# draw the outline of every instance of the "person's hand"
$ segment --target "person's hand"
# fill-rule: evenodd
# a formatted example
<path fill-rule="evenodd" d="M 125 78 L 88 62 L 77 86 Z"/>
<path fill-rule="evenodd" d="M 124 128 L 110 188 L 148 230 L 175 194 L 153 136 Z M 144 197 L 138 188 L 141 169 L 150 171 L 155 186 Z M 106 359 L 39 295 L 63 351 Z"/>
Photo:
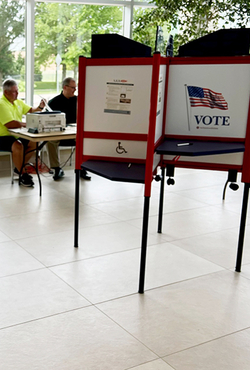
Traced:
<path fill-rule="evenodd" d="M 41 99 L 39 106 L 40 109 L 43 109 L 45 106 L 45 100 L 43 99 Z"/>

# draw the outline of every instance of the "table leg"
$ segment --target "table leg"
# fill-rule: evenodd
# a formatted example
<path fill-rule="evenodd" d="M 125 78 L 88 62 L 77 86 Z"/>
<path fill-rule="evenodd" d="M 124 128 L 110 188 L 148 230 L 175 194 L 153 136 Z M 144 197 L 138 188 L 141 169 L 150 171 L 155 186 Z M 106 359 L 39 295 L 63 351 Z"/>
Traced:
<path fill-rule="evenodd" d="M 37 141 L 36 146 L 36 153 L 35 168 L 39 183 L 39 194 L 41 197 L 42 193 L 42 185 L 39 172 L 38 163 L 38 156 L 39 148 L 39 144 Z"/>
<path fill-rule="evenodd" d="M 144 198 L 144 204 L 143 223 L 142 234 L 141 253 L 140 273 L 139 284 L 139 293 L 144 293 L 145 270 L 146 262 L 147 241 L 148 231 L 149 210 L 150 197 L 146 196 Z"/>
<path fill-rule="evenodd" d="M 76 168 L 75 173 L 75 215 L 74 234 L 74 247 L 77 248 L 78 248 L 78 242 L 79 224 L 79 196 L 80 178 L 80 170 L 77 170 Z"/>
<path fill-rule="evenodd" d="M 162 167 L 161 170 L 161 178 L 160 195 L 159 207 L 158 222 L 158 233 L 161 233 L 162 231 L 162 224 L 163 210 L 164 194 L 164 190 L 165 172 L 165 167 Z"/>
<path fill-rule="evenodd" d="M 247 211 L 248 202 L 249 190 L 250 185 L 249 183 L 245 183 L 244 188 L 243 200 L 242 205 L 241 218 L 239 235 L 238 244 L 237 258 L 236 262 L 236 266 L 235 271 L 240 272 L 241 270 L 241 264 L 243 251 L 243 247 L 245 230 L 245 226 Z"/>

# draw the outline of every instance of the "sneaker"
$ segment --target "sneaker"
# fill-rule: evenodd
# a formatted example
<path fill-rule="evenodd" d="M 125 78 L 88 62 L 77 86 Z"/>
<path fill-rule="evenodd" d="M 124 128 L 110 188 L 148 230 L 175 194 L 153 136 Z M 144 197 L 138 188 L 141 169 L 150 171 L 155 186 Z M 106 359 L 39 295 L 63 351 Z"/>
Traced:
<path fill-rule="evenodd" d="M 63 177 L 64 175 L 64 171 L 59 167 L 58 167 L 53 170 L 55 170 L 53 178 L 55 181 Z"/>
<path fill-rule="evenodd" d="M 20 173 L 16 167 L 15 166 L 13 173 L 14 171 L 14 175 L 18 176 L 19 178 Z M 34 178 L 30 175 L 30 174 L 26 172 L 26 176 L 32 179 Z"/>
<path fill-rule="evenodd" d="M 90 179 L 91 181 L 91 177 L 87 174 L 86 170 L 81 170 L 80 175 L 81 178 L 89 181 Z"/>
<path fill-rule="evenodd" d="M 17 168 L 15 166 L 13 173 L 14 175 L 19 177 L 19 173 L 20 174 Z"/>
<path fill-rule="evenodd" d="M 32 179 L 32 176 L 28 175 L 30 174 L 25 173 L 21 176 L 20 181 L 20 185 L 27 187 L 31 187 L 34 186 L 34 183 Z"/>

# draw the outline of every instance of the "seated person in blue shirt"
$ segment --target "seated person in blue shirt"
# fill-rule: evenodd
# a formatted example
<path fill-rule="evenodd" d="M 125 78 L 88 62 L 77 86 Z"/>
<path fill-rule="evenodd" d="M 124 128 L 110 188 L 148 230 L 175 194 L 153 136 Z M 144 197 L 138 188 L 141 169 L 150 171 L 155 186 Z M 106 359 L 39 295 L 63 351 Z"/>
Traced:
<path fill-rule="evenodd" d="M 60 111 L 65 113 L 66 119 L 66 124 L 76 123 L 77 105 L 77 96 L 75 95 L 76 87 L 76 83 L 74 79 L 70 77 L 63 79 L 62 86 L 62 90 L 61 94 L 56 96 L 48 102 L 48 104 L 52 110 Z M 58 146 L 60 145 L 60 141 L 51 141 L 47 143 L 50 165 L 50 167 L 54 169 L 54 180 L 58 180 L 64 176 L 64 172 L 60 166 Z M 63 144 L 69 146 L 75 146 L 75 139 L 70 139 L 68 140 L 62 140 Z M 81 177 L 86 180 L 90 180 L 91 178 L 85 170 L 81 170 Z"/>
<path fill-rule="evenodd" d="M 25 172 L 25 166 L 23 169 L 23 161 L 27 163 L 36 147 L 36 143 L 24 139 L 20 139 L 10 135 L 8 129 L 21 128 L 26 126 L 26 123 L 22 122 L 22 116 L 31 113 L 43 110 L 45 104 L 42 100 L 37 108 L 33 108 L 24 103 L 22 100 L 18 99 L 18 89 L 17 82 L 12 79 L 8 79 L 3 82 L 3 94 L 0 100 L 0 149 L 3 151 L 7 151 L 12 152 L 12 157 L 15 167 L 15 172 L 19 174 L 22 169 L 22 173 L 20 177 L 20 185 L 28 187 L 32 187 L 34 183 L 31 176 Z M 26 153 L 24 160 L 24 153 Z"/>

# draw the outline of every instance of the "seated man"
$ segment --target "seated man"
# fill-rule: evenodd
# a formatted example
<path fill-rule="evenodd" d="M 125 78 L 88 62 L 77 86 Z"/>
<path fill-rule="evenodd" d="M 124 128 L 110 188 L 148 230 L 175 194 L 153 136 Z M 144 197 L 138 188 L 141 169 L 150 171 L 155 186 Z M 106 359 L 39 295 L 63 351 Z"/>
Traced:
<path fill-rule="evenodd" d="M 57 110 L 65 113 L 66 119 L 66 124 L 76 123 L 77 103 L 77 96 L 75 96 L 76 87 L 76 83 L 74 79 L 70 77 L 63 79 L 62 86 L 63 90 L 62 90 L 61 94 L 56 96 L 48 102 L 49 105 L 52 110 Z M 49 153 L 50 167 L 54 169 L 55 171 L 53 178 L 57 180 L 64 176 L 64 173 L 60 166 L 58 148 L 60 144 L 60 141 L 52 141 L 47 143 L 48 153 Z M 81 177 L 86 180 L 90 180 L 91 178 L 85 170 L 81 170 Z M 63 140 L 64 145 L 75 146 L 75 140 Z"/>
<path fill-rule="evenodd" d="M 22 122 L 22 116 L 31 113 L 43 110 L 45 104 L 42 100 L 39 106 L 35 108 L 30 107 L 21 100 L 17 99 L 18 95 L 18 87 L 16 81 L 11 79 L 8 79 L 3 82 L 3 94 L 0 100 L 0 146 L 1 150 L 10 151 L 12 152 L 12 157 L 15 167 L 15 172 L 19 174 L 22 171 L 20 178 L 20 184 L 27 187 L 32 187 L 34 183 L 31 176 L 25 172 L 25 168 L 23 168 L 23 160 L 27 163 L 33 153 L 31 152 L 36 149 L 36 144 L 24 139 L 19 139 L 10 135 L 8 129 L 25 127 L 26 123 Z M 26 154 L 24 159 L 25 152 Z"/>

